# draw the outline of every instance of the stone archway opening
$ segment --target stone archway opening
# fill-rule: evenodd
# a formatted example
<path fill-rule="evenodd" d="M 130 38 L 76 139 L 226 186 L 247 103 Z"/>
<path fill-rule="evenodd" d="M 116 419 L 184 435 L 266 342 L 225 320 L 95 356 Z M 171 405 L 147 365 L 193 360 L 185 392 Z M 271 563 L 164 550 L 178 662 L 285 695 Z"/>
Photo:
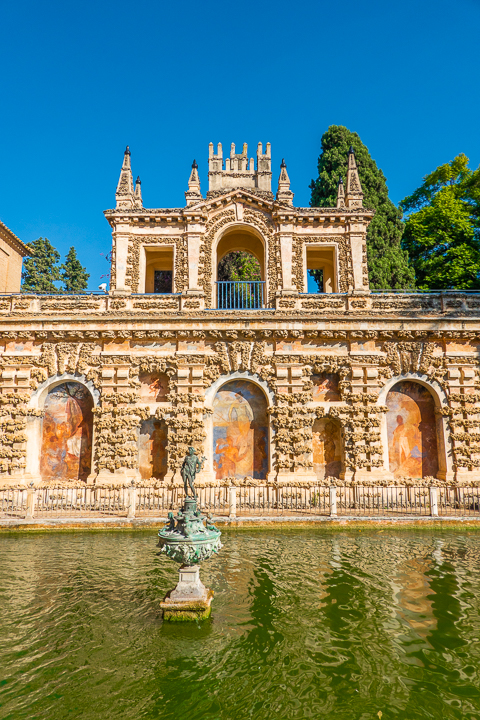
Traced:
<path fill-rule="evenodd" d="M 216 292 L 217 308 L 233 309 L 237 308 L 254 309 L 264 306 L 265 294 L 265 252 L 264 243 L 257 235 L 242 228 L 235 227 L 226 231 L 217 244 L 216 253 Z"/>
<path fill-rule="evenodd" d="M 234 379 L 227 382 L 218 389 L 213 402 L 213 467 L 217 479 L 232 477 L 239 479 L 246 477 L 265 480 L 269 469 L 269 442 L 267 404 L 267 399 L 259 386 L 248 380 Z"/>
<path fill-rule="evenodd" d="M 51 388 L 45 397 L 40 458 L 40 474 L 43 481 L 86 481 L 91 472 L 92 462 L 93 412 L 94 401 L 90 391 L 80 382 L 67 381 Z"/>
<path fill-rule="evenodd" d="M 436 477 L 439 469 L 439 450 L 437 420 L 435 412 L 435 402 L 431 393 L 423 384 L 410 380 L 402 380 L 394 385 L 389 391 L 386 398 L 387 412 L 387 426 L 389 469 L 395 477 L 403 477 L 420 478 L 431 476 Z"/>

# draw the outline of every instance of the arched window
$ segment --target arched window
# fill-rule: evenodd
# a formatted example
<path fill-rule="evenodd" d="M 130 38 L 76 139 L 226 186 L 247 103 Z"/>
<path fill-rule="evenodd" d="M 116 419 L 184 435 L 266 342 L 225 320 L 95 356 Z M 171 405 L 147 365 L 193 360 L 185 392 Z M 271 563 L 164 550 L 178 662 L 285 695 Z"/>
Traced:
<path fill-rule="evenodd" d="M 40 471 L 42 480 L 52 481 L 71 480 L 86 480 L 91 471 L 93 423 L 93 399 L 88 389 L 79 382 L 65 382 L 52 388 L 45 398 L 41 448 Z"/>
<path fill-rule="evenodd" d="M 265 479 L 269 468 L 269 463 L 267 401 L 263 392 L 257 385 L 247 380 L 235 379 L 224 384 L 216 393 L 213 405 L 213 449 L 214 469 L 217 479 L 232 477 L 241 479 L 247 476 L 259 479 Z"/>
<path fill-rule="evenodd" d="M 428 476 L 436 477 L 439 468 L 437 434 L 434 398 L 426 387 L 417 382 L 406 380 L 395 384 L 387 394 L 386 404 L 388 409 L 387 416 L 387 425 L 389 468 L 395 477 L 403 477 L 420 478 Z"/>

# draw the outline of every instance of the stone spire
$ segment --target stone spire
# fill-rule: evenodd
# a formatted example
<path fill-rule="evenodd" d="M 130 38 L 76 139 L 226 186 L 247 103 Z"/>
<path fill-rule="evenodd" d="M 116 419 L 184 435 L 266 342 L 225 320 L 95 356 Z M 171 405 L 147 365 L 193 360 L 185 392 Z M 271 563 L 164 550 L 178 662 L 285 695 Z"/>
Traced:
<path fill-rule="evenodd" d="M 354 153 L 353 146 L 351 146 L 349 151 L 345 201 L 347 208 L 351 209 L 356 208 L 361 208 L 363 205 L 363 195 Z"/>
<path fill-rule="evenodd" d="M 339 178 L 337 190 L 337 206 L 336 204 L 337 209 L 346 207 L 345 206 L 345 190 L 342 177 L 340 176 Z"/>
<path fill-rule="evenodd" d="M 287 167 L 284 159 L 282 159 L 280 176 L 279 177 L 277 194 L 276 195 L 276 200 L 283 203 L 293 206 L 293 201 L 294 193 L 290 189 L 290 181 L 287 170 Z"/>
<path fill-rule="evenodd" d="M 200 181 L 198 173 L 198 166 L 195 159 L 193 160 L 191 174 L 188 183 L 188 190 L 185 194 L 186 202 L 187 206 L 195 204 L 199 202 L 203 199 L 201 194 L 200 185 Z"/>
<path fill-rule="evenodd" d="M 135 207 L 139 208 L 143 208 L 142 194 L 141 189 L 141 181 L 139 175 L 136 180 L 135 187 L 134 200 L 135 198 Z"/>
<path fill-rule="evenodd" d="M 125 152 L 119 180 L 116 191 L 116 208 L 134 208 L 134 194 L 133 179 L 131 167 L 130 151 L 129 146 L 127 146 Z"/>

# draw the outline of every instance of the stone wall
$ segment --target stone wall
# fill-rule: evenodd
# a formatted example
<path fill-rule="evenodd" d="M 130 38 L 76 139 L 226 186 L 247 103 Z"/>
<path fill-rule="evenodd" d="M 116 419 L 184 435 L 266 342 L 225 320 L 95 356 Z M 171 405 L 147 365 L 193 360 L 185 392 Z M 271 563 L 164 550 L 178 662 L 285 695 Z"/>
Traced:
<path fill-rule="evenodd" d="M 0 464 L 3 482 L 40 481 L 42 437 L 47 398 L 53 387 L 72 381 L 86 386 L 93 402 L 92 462 L 87 482 L 121 482 L 148 474 L 146 428 L 159 430 L 150 441 L 163 444 L 165 452 L 154 473 L 164 482 L 178 481 L 180 464 L 189 444 L 208 459 L 202 476 L 205 481 L 222 480 L 225 472 L 218 472 L 218 451 L 233 443 L 218 444 L 215 435 L 215 399 L 223 384 L 237 379 L 252 382 L 266 402 L 267 436 L 249 409 L 234 403 L 237 423 L 252 422 L 241 429 L 234 462 L 246 451 L 246 438 L 255 436 L 260 455 L 252 463 L 253 475 L 265 474 L 268 480 L 310 482 L 328 474 L 322 463 L 343 479 L 399 481 L 401 473 L 435 474 L 439 481 L 480 481 L 480 333 L 477 319 L 423 318 L 408 321 L 408 331 L 402 318 L 370 318 L 357 308 L 355 319 L 285 318 L 279 313 L 244 312 L 244 317 L 208 312 L 158 319 L 144 312 L 119 319 L 117 310 L 98 319 L 52 315 L 52 307 L 45 315 L 9 317 L 0 336 L 1 393 L 0 398 Z M 410 400 L 398 399 L 399 383 L 406 383 Z M 437 463 L 418 460 L 436 447 Z M 417 462 L 405 462 L 408 448 Z M 471 301 L 471 296 L 461 298 L 463 308 Z M 233 431 L 221 430 L 225 437 L 233 438 Z M 56 298 L 56 303 L 70 302 L 71 298 Z M 383 301 L 376 295 L 368 303 Z"/>

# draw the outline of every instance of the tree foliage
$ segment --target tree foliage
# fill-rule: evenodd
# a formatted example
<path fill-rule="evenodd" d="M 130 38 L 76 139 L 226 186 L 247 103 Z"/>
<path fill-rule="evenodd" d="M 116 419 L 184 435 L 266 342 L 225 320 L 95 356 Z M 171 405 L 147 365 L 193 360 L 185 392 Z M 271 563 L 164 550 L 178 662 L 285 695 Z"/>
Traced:
<path fill-rule="evenodd" d="M 59 266 L 60 254 L 51 244 L 47 238 L 40 238 L 26 245 L 31 249 L 31 256 L 26 258 L 23 263 L 21 292 L 27 293 L 50 294 L 58 294 L 64 292 L 80 293 L 86 291 L 89 275 L 77 258 L 75 248 L 71 247 L 65 259 L 65 263 Z M 61 279 L 64 286 L 60 288 L 57 284 Z"/>
<path fill-rule="evenodd" d="M 26 258 L 23 263 L 22 280 L 22 292 L 29 293 L 40 293 L 57 294 L 61 291 L 54 283 L 60 280 L 60 273 L 58 265 L 60 258 L 60 254 L 51 244 L 47 238 L 40 238 L 27 244 L 31 251 L 31 257 Z"/>
<path fill-rule="evenodd" d="M 462 153 L 450 162 L 442 165 L 424 178 L 424 183 L 400 203 L 404 211 L 410 213 L 406 222 L 402 244 L 409 254 L 410 260 L 415 270 L 418 286 L 422 289 L 480 289 L 480 168 L 473 172 L 468 166 L 469 159 Z"/>
<path fill-rule="evenodd" d="M 74 247 L 71 247 L 65 259 L 65 263 L 61 267 L 61 278 L 63 281 L 63 290 L 66 292 L 79 293 L 84 292 L 87 288 L 90 275 L 81 264 L 77 257 L 76 252 Z"/>
<path fill-rule="evenodd" d="M 223 257 L 218 266 L 218 281 L 261 281 L 261 270 L 259 261 L 251 253 L 244 251 L 232 251 Z"/>
<path fill-rule="evenodd" d="M 332 125 L 323 135 L 321 141 L 321 153 L 318 160 L 318 178 L 310 183 L 312 207 L 336 207 L 338 179 L 341 175 L 345 183 L 348 164 L 348 150 L 353 146 L 364 197 L 364 207 L 376 210 L 375 215 L 368 228 L 367 237 L 367 250 L 370 285 L 372 289 L 405 289 L 414 286 L 415 280 L 413 271 L 408 262 L 408 256 L 401 244 L 403 229 L 402 216 L 401 212 L 388 197 L 388 190 L 385 176 L 371 157 L 367 147 L 363 144 L 358 134 L 350 131 L 346 127 Z"/>

